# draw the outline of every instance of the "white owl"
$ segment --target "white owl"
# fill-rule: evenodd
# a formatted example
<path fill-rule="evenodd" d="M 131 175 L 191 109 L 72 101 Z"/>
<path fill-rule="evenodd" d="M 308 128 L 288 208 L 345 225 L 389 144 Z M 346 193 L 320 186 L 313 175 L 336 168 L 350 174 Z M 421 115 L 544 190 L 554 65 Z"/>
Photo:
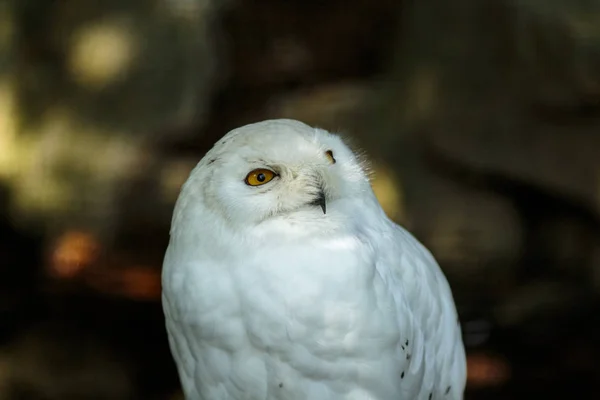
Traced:
<path fill-rule="evenodd" d="M 453 298 L 447 281 L 432 255 L 408 232 L 387 218 L 376 198 L 359 160 L 338 136 L 293 120 L 269 120 L 236 129 L 223 136 L 198 164 L 183 187 L 174 211 L 170 242 L 163 265 L 163 305 L 172 353 L 176 362 L 186 399 L 310 400 L 343 399 L 365 400 L 462 399 L 466 378 L 465 353 Z"/>

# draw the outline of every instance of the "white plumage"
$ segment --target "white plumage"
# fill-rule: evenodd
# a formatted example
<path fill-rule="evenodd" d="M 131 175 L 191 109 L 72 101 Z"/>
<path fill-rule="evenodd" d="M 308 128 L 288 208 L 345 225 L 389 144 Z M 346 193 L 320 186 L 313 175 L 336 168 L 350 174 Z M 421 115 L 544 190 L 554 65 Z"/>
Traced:
<path fill-rule="evenodd" d="M 165 257 L 163 272 L 163 304 L 171 348 L 187 400 L 246 399 L 250 400 L 333 399 L 363 400 L 462 399 L 466 377 L 465 353 L 450 287 L 432 255 L 408 232 L 388 219 L 379 205 L 360 162 L 338 136 L 293 120 L 271 120 L 245 126 L 223 136 L 198 164 L 183 187 L 174 211 L 170 243 Z"/>

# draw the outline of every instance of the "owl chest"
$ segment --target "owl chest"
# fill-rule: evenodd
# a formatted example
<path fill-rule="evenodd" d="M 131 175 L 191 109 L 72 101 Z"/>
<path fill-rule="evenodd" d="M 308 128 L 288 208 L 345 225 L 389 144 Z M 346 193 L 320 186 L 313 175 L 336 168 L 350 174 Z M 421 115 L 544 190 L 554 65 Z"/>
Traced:
<path fill-rule="evenodd" d="M 318 248 L 309 253 L 302 254 L 290 249 L 282 249 L 281 253 L 249 259 L 230 267 L 214 269 L 208 268 L 198 273 L 197 279 L 187 279 L 185 284 L 195 286 L 187 291 L 195 293 L 194 308 L 203 310 L 193 317 L 202 330 L 203 337 L 210 341 L 219 340 L 226 347 L 251 345 L 258 349 L 284 352 L 290 346 L 297 344 L 320 343 L 327 346 L 339 346 L 342 340 L 357 340 L 361 337 L 372 337 L 374 330 L 382 328 L 378 320 L 393 322 L 395 309 L 368 258 L 343 249 L 320 252 Z M 383 330 L 393 336 L 394 328 Z M 194 285 L 194 280 L 202 283 Z"/>

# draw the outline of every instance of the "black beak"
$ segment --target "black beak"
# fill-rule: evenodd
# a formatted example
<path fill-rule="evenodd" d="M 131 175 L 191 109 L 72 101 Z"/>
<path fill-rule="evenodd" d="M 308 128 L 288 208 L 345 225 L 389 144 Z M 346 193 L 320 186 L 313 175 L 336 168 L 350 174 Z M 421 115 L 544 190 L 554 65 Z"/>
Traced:
<path fill-rule="evenodd" d="M 324 191 L 321 189 L 319 192 L 318 196 L 315 199 L 311 204 L 320 206 L 323 211 L 324 214 L 326 214 L 326 199 Z"/>

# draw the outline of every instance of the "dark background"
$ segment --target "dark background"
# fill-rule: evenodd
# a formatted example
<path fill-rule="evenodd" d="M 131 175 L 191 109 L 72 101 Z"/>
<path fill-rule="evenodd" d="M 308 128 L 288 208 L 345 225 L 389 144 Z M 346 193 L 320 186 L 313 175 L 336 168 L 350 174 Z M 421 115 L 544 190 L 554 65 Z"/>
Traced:
<path fill-rule="evenodd" d="M 453 286 L 468 352 L 468 399 L 599 398 L 600 371 L 600 131 L 600 2 L 585 0 L 343 0 L 105 0 L 0 0 L 0 400 L 181 399 L 165 333 L 160 302 L 160 272 L 174 200 L 189 171 L 218 138 L 236 126 L 268 118 L 290 117 L 344 134 L 372 160 L 374 172 L 373 188 L 389 216 L 410 230 L 433 251 Z"/>

